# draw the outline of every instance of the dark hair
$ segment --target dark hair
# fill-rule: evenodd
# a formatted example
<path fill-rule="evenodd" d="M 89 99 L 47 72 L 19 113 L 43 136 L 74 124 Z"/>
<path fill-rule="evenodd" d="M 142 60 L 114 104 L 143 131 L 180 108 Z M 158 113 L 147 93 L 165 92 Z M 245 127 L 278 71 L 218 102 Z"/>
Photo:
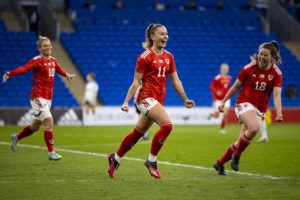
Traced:
<path fill-rule="evenodd" d="M 282 62 L 280 55 L 280 51 L 279 46 L 277 42 L 273 40 L 274 41 L 267 42 L 260 45 L 258 50 L 260 51 L 260 49 L 265 48 L 265 49 L 269 49 L 272 57 L 274 57 L 275 60 L 277 64 L 281 64 Z M 251 60 L 258 60 L 258 56 L 257 54 L 253 54 L 253 57 L 252 55 Z"/>
<path fill-rule="evenodd" d="M 151 23 L 153 24 L 149 24 L 146 30 L 145 35 L 145 42 L 143 42 L 143 48 L 147 49 L 153 46 L 153 40 L 151 39 L 151 35 L 154 35 L 155 34 L 155 30 L 159 27 L 165 26 L 161 24 L 155 24 Z"/>

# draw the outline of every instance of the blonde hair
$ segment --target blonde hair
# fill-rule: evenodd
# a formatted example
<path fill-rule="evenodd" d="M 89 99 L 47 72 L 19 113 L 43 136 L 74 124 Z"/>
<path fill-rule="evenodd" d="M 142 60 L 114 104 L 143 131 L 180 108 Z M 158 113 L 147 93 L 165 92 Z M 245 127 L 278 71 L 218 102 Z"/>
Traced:
<path fill-rule="evenodd" d="M 273 40 L 274 41 L 267 42 L 260 45 L 258 50 L 259 52 L 262 48 L 269 49 L 272 57 L 274 57 L 275 61 L 277 64 L 281 64 L 282 62 L 282 60 L 280 56 L 280 51 L 279 46 L 277 42 Z M 250 57 L 252 61 L 257 61 L 258 59 L 258 54 L 252 54 L 254 55 Z"/>
<path fill-rule="evenodd" d="M 151 23 L 153 24 L 149 24 L 145 32 L 145 42 L 143 42 L 143 48 L 147 49 L 152 47 L 153 45 L 153 40 L 151 39 L 151 35 L 154 35 L 155 34 L 155 30 L 159 27 L 165 26 L 161 24 L 155 24 Z"/>
<path fill-rule="evenodd" d="M 39 36 L 39 40 L 38 38 L 37 44 L 38 48 L 40 48 L 43 41 L 48 40 L 50 41 L 51 40 L 47 37 L 43 36 Z"/>

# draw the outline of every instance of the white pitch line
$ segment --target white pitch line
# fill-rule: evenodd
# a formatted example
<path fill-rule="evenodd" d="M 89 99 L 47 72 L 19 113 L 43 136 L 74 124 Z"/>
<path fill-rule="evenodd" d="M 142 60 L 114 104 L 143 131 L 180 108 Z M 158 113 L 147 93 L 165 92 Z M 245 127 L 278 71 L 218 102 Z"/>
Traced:
<path fill-rule="evenodd" d="M 62 149 L 63 148 L 79 148 L 77 147 L 81 148 L 92 147 L 97 147 L 112 146 L 118 146 L 120 145 L 120 141 L 119 143 L 115 143 L 101 144 L 84 145 L 60 145 Z M 153 142 L 150 140 L 148 141 L 141 141 L 137 143 L 138 145 L 141 144 L 149 144 Z"/>
<path fill-rule="evenodd" d="M 159 164 L 163 164 L 165 165 L 181 167 L 198 169 L 214 171 L 216 169 L 212 168 L 204 167 L 200 166 L 185 164 L 177 163 L 173 163 L 165 161 L 158 161 Z M 238 174 L 243 175 L 259 177 L 269 179 L 288 179 L 288 177 L 272 176 L 271 175 L 259 174 L 244 172 L 239 172 L 228 170 L 226 170 L 226 172 Z M 109 155 L 101 153 L 87 152 L 83 151 L 66 149 L 60 148 L 55 148 L 57 151 L 73 153 L 75 154 L 90 155 L 102 157 L 106 157 Z M 36 145 L 18 144 L 18 147 L 23 147 L 37 149 L 46 149 L 48 148 Z M 123 157 L 122 159 L 129 160 L 145 162 L 145 159 L 128 157 Z M 0 144 L 5 145 L 11 145 L 11 143 L 5 142 L 0 141 Z"/>

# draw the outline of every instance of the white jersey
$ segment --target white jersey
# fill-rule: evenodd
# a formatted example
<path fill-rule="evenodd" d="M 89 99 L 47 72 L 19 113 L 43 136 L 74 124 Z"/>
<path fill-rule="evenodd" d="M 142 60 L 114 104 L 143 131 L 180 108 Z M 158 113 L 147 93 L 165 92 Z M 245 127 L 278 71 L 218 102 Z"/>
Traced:
<path fill-rule="evenodd" d="M 85 101 L 90 101 L 90 102 L 94 101 L 94 96 L 96 92 L 98 92 L 99 87 L 97 83 L 94 81 L 90 82 L 89 81 L 86 85 L 85 91 L 85 95 L 84 97 Z"/>

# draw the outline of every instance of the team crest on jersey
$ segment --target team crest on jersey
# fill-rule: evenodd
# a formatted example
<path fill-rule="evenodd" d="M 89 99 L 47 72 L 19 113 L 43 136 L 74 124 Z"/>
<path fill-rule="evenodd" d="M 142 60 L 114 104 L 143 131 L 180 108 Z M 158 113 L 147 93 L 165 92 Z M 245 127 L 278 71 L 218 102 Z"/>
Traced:
<path fill-rule="evenodd" d="M 55 62 L 52 62 L 52 65 L 55 66 Z"/>
<path fill-rule="evenodd" d="M 157 63 L 156 59 L 155 61 L 154 59 L 153 63 Z"/>
<path fill-rule="evenodd" d="M 256 77 L 256 74 L 253 74 L 250 76 L 255 77 Z"/>
<path fill-rule="evenodd" d="M 273 78 L 273 75 L 268 75 L 268 79 L 270 82 Z"/>
<path fill-rule="evenodd" d="M 264 78 L 266 76 L 263 74 L 259 74 L 259 78 Z"/>
<path fill-rule="evenodd" d="M 166 63 L 169 64 L 169 59 L 165 59 Z"/>

